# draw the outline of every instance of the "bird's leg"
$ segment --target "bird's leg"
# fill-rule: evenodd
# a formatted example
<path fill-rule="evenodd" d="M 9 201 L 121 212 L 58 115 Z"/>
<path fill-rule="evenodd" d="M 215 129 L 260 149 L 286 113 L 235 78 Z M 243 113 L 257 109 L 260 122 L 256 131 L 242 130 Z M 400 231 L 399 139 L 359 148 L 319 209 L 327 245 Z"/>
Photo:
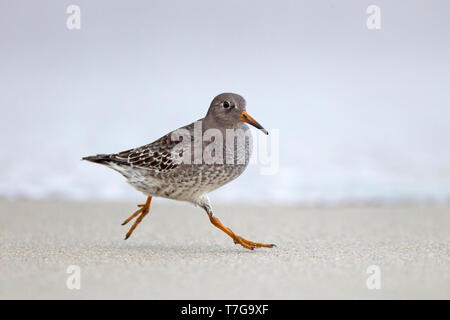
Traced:
<path fill-rule="evenodd" d="M 149 212 L 151 200 L 152 198 L 153 197 L 149 196 L 145 204 L 141 204 L 137 206 L 141 208 L 139 209 L 123 222 L 122 225 L 126 224 L 134 218 L 139 215 L 139 216 L 134 223 L 126 235 L 125 240 L 129 238 L 132 233 L 137 226 Z"/>
<path fill-rule="evenodd" d="M 218 218 L 213 216 L 213 214 L 210 208 L 208 207 L 203 207 L 207 213 L 211 223 L 216 227 L 224 232 L 233 239 L 233 240 L 235 244 L 239 244 L 245 248 L 251 250 L 261 247 L 271 248 L 277 246 L 274 244 L 267 244 L 255 242 L 246 239 L 242 237 L 237 235 L 228 228 L 222 224 Z"/>

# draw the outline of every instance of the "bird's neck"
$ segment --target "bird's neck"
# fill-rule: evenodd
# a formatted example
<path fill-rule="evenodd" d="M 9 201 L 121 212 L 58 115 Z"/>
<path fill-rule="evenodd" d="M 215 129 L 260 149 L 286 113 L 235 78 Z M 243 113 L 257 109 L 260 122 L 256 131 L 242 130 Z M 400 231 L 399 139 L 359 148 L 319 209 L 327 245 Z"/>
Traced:
<path fill-rule="evenodd" d="M 227 129 L 235 130 L 240 129 L 246 131 L 250 128 L 243 122 L 235 123 L 224 123 L 220 122 L 220 124 L 215 118 L 207 116 L 203 119 L 202 123 L 202 127 L 203 131 L 204 132 L 209 129 L 217 129 L 221 131 L 225 134 Z"/>

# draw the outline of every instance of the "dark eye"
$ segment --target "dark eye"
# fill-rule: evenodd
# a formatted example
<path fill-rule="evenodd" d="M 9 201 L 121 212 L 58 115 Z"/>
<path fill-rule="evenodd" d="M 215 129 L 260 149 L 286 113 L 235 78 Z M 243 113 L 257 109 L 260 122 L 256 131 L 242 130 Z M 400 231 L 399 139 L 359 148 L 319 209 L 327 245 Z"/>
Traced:
<path fill-rule="evenodd" d="M 225 108 L 229 108 L 230 106 L 229 102 L 225 101 L 223 103 L 223 107 Z"/>

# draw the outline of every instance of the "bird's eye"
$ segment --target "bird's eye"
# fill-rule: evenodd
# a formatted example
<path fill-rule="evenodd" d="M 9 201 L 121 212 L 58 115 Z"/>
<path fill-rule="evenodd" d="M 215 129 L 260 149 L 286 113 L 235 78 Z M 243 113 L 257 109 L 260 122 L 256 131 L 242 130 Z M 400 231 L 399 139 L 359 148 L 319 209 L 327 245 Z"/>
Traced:
<path fill-rule="evenodd" d="M 230 103 L 226 101 L 223 102 L 223 107 L 225 108 L 229 108 L 230 107 Z"/>

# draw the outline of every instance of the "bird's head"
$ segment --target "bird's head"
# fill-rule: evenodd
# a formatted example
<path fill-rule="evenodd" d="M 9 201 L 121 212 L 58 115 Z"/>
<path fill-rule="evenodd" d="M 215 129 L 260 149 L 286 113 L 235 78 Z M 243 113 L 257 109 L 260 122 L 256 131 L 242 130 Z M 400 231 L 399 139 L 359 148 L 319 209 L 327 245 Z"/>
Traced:
<path fill-rule="evenodd" d="M 206 117 L 211 119 L 215 122 L 227 128 L 233 128 L 238 126 L 243 122 L 250 124 L 264 132 L 266 134 L 268 134 L 267 130 L 265 129 L 254 119 L 246 112 L 246 103 L 245 99 L 241 96 L 237 94 L 231 93 L 222 93 L 215 97 L 211 103 Z"/>

